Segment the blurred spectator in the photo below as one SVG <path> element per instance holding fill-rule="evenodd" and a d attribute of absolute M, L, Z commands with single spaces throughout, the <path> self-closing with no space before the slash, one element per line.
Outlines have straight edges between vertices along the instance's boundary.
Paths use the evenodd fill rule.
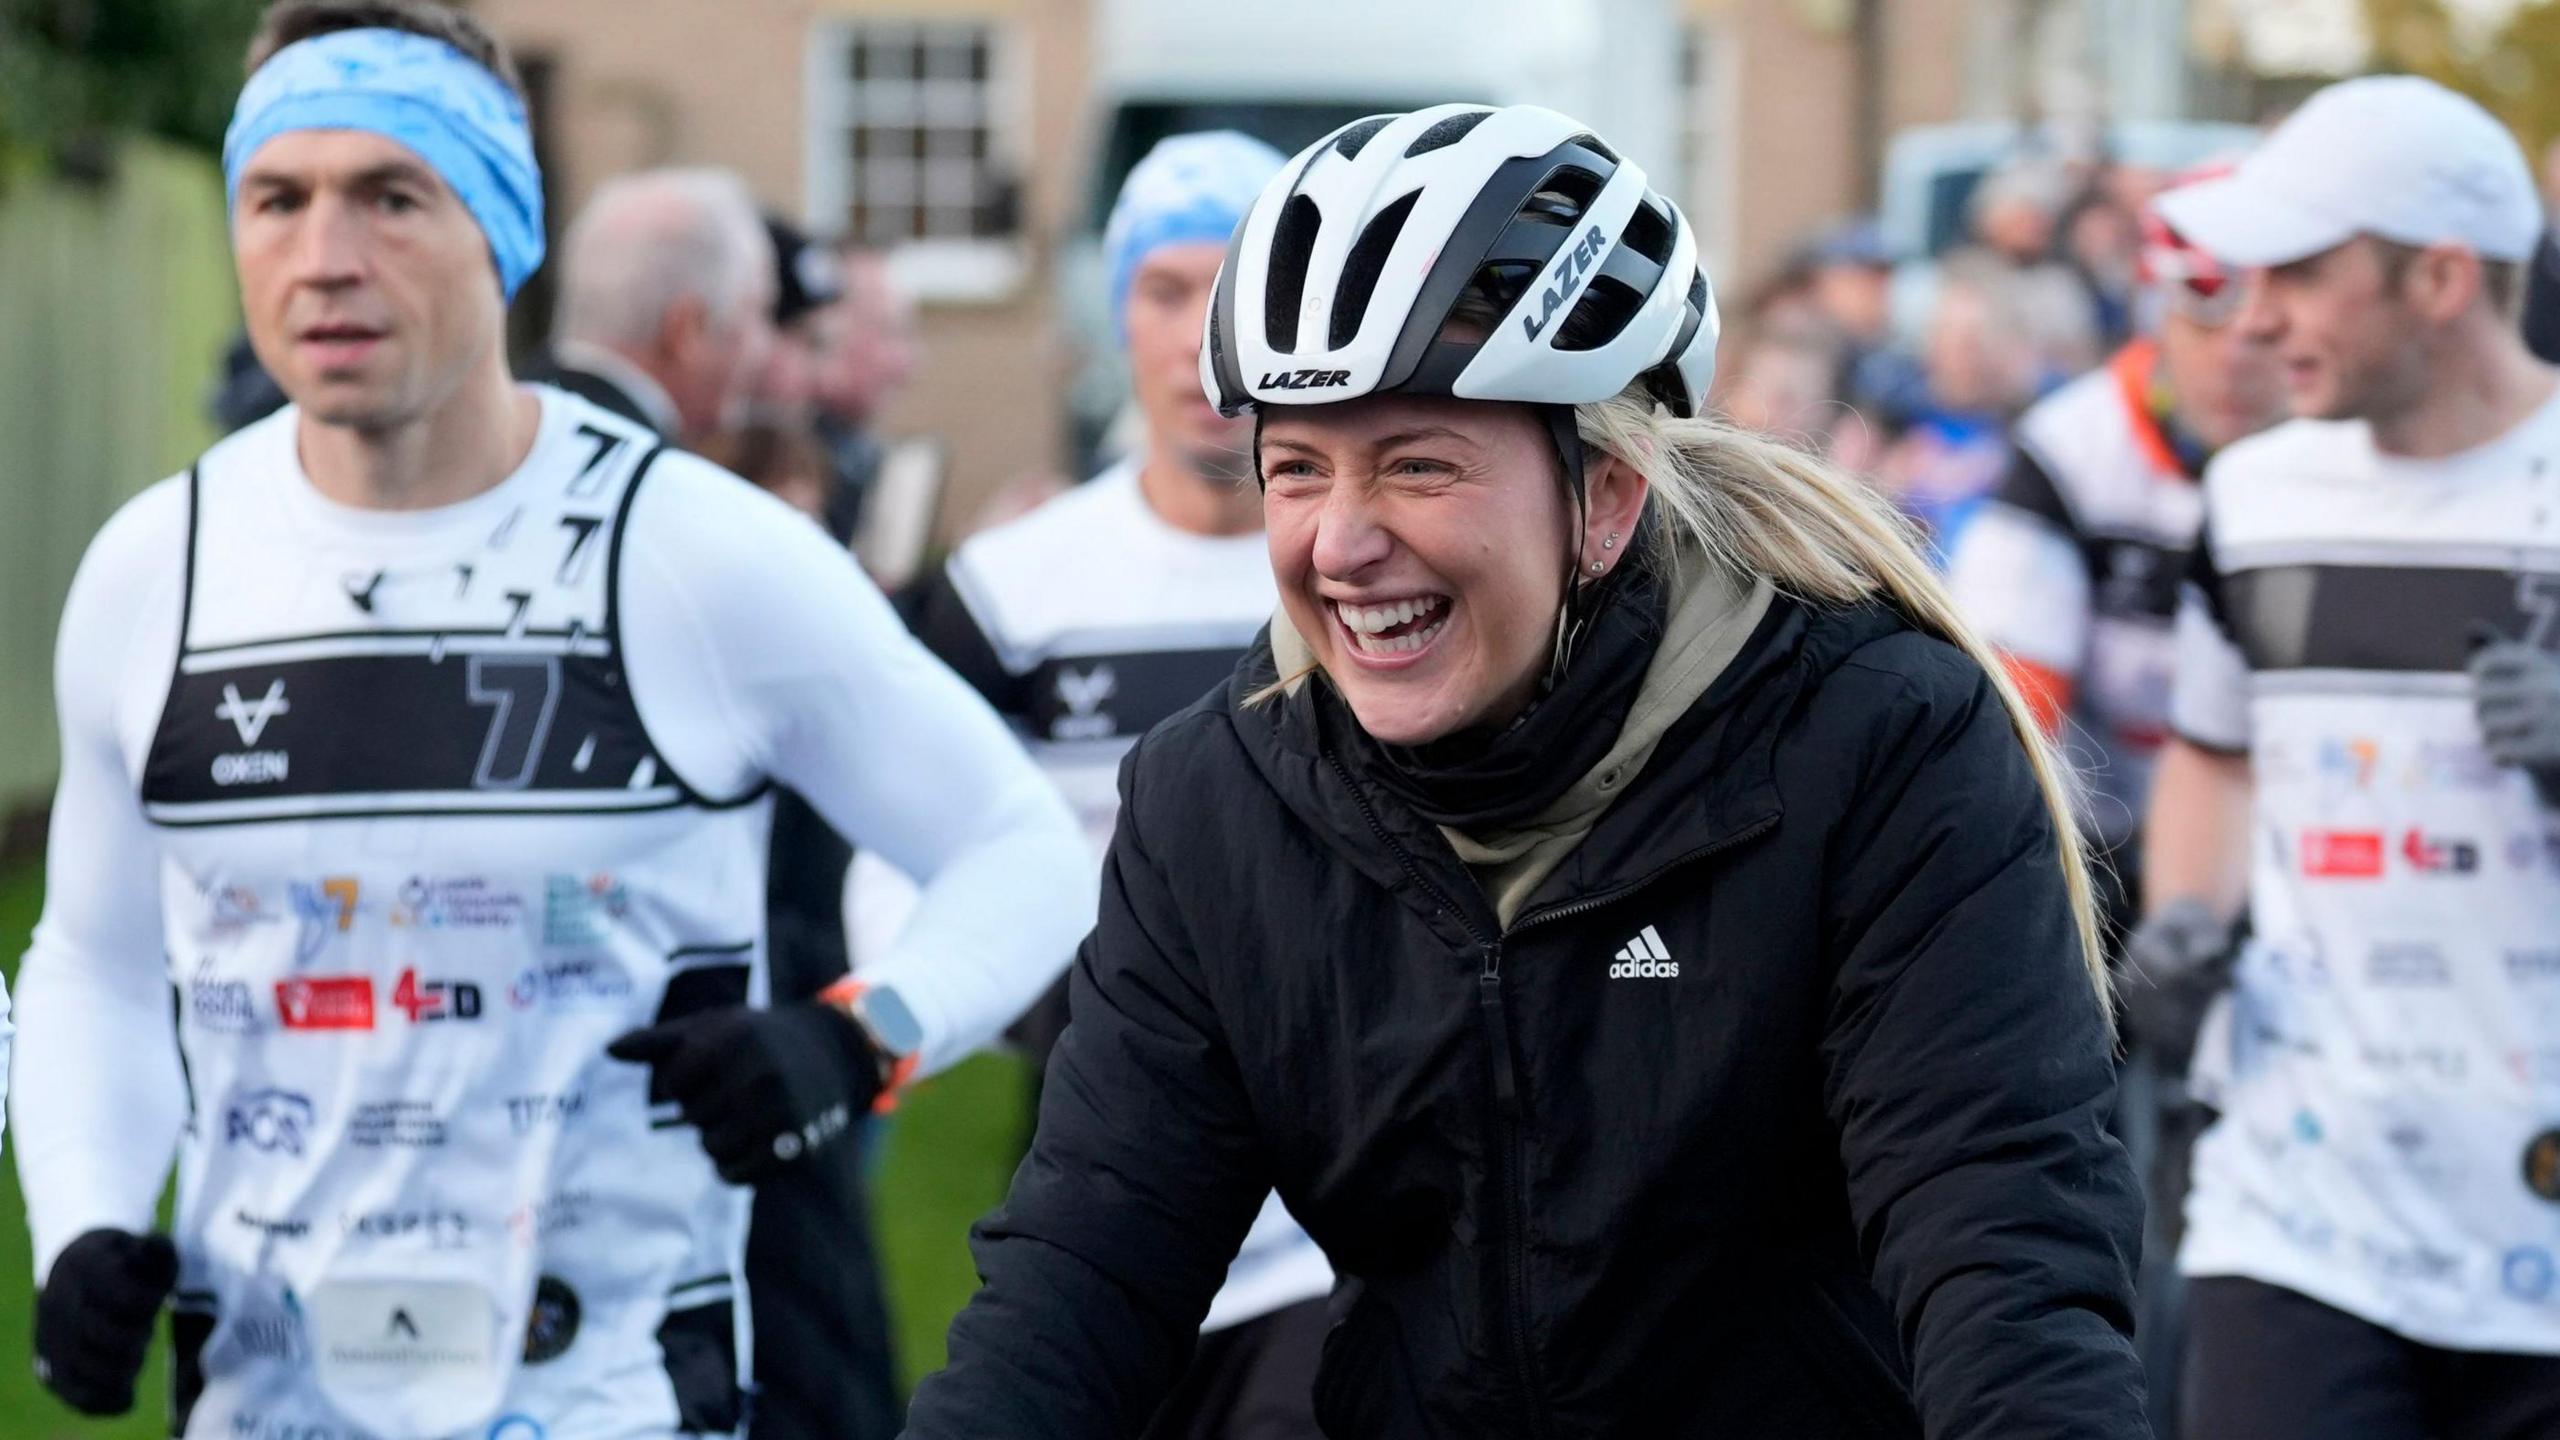
<path fill-rule="evenodd" d="M 772 336 L 771 310 L 775 287 L 770 243 L 743 182 L 724 169 L 653 170 L 619 177 L 602 184 L 568 232 L 563 247 L 553 368 L 537 375 L 684 443 L 702 444 L 734 416 L 761 371 Z"/>
<path fill-rule="evenodd" d="M 2057 163 L 2021 157 L 1984 176 L 1974 191 L 1968 206 L 1969 228 L 1977 243 L 2014 267 L 2027 268 L 2044 264 L 2052 258 L 2061 217 L 2071 197 L 2068 177 Z"/>
<path fill-rule="evenodd" d="M 1742 296 L 1737 312 L 1736 333 L 1753 336 L 1776 332 L 1799 333 L 1824 330 L 1827 324 L 1815 283 L 1814 269 L 1804 254 L 1797 254 Z"/>
<path fill-rule="evenodd" d="M 812 390 L 816 427 L 832 458 L 834 481 L 826 522 L 830 532 L 849 544 L 861 522 L 863 509 L 879 470 L 883 450 L 872 429 L 878 414 L 912 379 L 918 359 L 913 303 L 899 291 L 883 257 L 872 251 L 849 248 L 839 253 L 842 296 L 817 317 Z"/>
<path fill-rule="evenodd" d="M 2560 215 L 2560 137 L 2555 137 L 2545 148 L 2542 155 L 2540 186 L 2546 215 Z"/>
<path fill-rule="evenodd" d="M 1838 348 L 1822 335 L 1802 330 L 1774 330 L 1743 342 L 1733 368 L 1733 378 L 1722 392 L 1721 407 L 1735 424 L 1796 440 L 1812 449 L 1828 450 L 1831 429 L 1840 417 L 1836 384 L 1841 371 Z"/>
<path fill-rule="evenodd" d="M 824 341 L 823 318 L 846 294 L 841 267 L 835 254 L 784 219 L 768 214 L 763 221 L 775 255 L 773 340 L 762 369 L 752 386 L 754 406 L 770 415 L 807 417 L 814 403 Z"/>
<path fill-rule="evenodd" d="M 1845 400 L 1868 420 L 1898 427 L 1926 389 L 1918 360 L 1896 340 L 1892 327 L 1893 260 L 1876 220 L 1861 218 L 1839 224 L 1816 239 L 1808 253 L 1811 297 L 1821 322 L 1836 342 L 1834 360 L 1838 371 L 1830 386 L 1833 399 Z M 1835 442 L 1851 436 L 1837 415 L 1824 431 Z M 1857 468 L 1863 456 L 1835 451 L 1834 457 Z"/>
<path fill-rule="evenodd" d="M 822 525 L 833 477 L 830 458 L 804 416 L 784 411 L 762 411 L 714 437 L 700 452 L 707 458 L 776 496 Z"/>
<path fill-rule="evenodd" d="M 2086 190 L 2065 215 L 2061 229 L 2062 258 L 2079 276 L 2092 301 L 2099 338 L 2108 346 L 2121 345 L 2134 331 L 2133 307 L 2140 236 L 2136 212 L 2119 203 L 2104 183 L 2094 183 Z"/>
<path fill-rule="evenodd" d="M 1893 261 L 1878 225 L 1871 217 L 1842 223 L 1820 236 L 1809 250 L 1810 296 L 1822 320 L 1846 345 L 1864 351 L 1890 343 L 1890 308 Z"/>
<path fill-rule="evenodd" d="M 2054 380 L 2094 366 L 2101 352 L 2098 301 L 2087 282 L 2056 254 L 2063 220 L 2072 198 L 2069 175 L 2058 163 L 2023 157 L 1993 172 L 1979 183 L 1968 206 L 1974 244 L 1949 255 L 1948 264 L 1989 262 L 2007 273 L 2008 288 L 2015 294 L 2015 317 L 2046 377 Z"/>
<path fill-rule="evenodd" d="M 1944 267 L 1921 355 L 1926 394 L 1875 466 L 1875 477 L 1903 510 L 1921 522 L 1944 552 L 1970 513 L 1997 483 L 2007 463 L 2007 425 L 2034 394 L 2040 365 L 2025 314 L 2033 289 L 2014 271 L 1983 257 L 1956 257 Z"/>

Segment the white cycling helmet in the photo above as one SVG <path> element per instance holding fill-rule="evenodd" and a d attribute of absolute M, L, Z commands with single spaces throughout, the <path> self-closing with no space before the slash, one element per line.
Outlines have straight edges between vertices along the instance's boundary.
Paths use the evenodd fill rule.
<path fill-rule="evenodd" d="M 1452 104 L 1356 121 L 1302 152 L 1264 189 L 1231 242 L 1208 312 L 1200 365 L 1204 391 L 1223 414 L 1237 415 L 1256 405 L 1328 403 L 1374 393 L 1403 392 L 1570 406 L 1608 399 L 1642 376 L 1657 399 L 1682 418 L 1699 414 L 1713 374 L 1719 318 L 1690 227 L 1676 206 L 1648 188 L 1645 174 L 1574 120 L 1543 107 Z M 1474 323 L 1443 334 L 1463 299 Z"/>

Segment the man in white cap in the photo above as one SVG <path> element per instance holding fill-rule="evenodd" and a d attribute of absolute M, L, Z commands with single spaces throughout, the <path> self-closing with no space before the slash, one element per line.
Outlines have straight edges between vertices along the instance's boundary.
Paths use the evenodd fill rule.
<path fill-rule="evenodd" d="M 2186 1440 L 2560 1435 L 2560 807 L 2560 376 L 2525 351 L 2516 322 L 2523 267 L 2544 227 L 2531 176 L 2516 141 L 2481 107 L 2427 80 L 2386 75 L 2320 91 L 2228 177 L 2171 191 L 2159 206 L 2200 247 L 2255 273 L 2240 324 L 2276 347 L 2297 420 L 2225 449 L 2207 470 L 2205 531 L 2182 615 L 2173 722 L 2147 825 L 2147 919 L 2128 947 L 2127 1023 L 2140 1042 L 2173 1047 L 2227 985 L 2195 1048 L 2194 1085 L 2221 1116 L 2197 1145 L 2181 1267 L 2191 1278 Z M 2253 934 L 2232 961 L 2226 934 L 2245 901 Z"/>

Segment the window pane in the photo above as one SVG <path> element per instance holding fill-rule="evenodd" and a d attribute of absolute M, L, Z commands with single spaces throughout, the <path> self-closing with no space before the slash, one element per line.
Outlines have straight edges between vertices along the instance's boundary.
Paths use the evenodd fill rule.
<path fill-rule="evenodd" d="M 929 124 L 956 127 L 975 125 L 983 122 L 986 109 L 986 91 L 975 83 L 956 81 L 929 83 L 922 87 L 918 109 L 922 118 Z"/>
<path fill-rule="evenodd" d="M 943 35 L 928 48 L 923 74 L 930 80 L 968 81 L 973 79 L 972 58 L 975 47 L 966 36 Z"/>
<path fill-rule="evenodd" d="M 935 207 L 954 207 L 965 210 L 974 204 L 980 192 L 980 178 L 974 167 L 943 164 L 928 166 L 924 172 L 924 200 Z"/>

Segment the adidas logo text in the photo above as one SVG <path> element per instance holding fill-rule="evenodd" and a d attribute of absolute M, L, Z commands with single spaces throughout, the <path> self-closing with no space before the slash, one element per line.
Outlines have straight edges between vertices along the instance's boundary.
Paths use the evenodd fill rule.
<path fill-rule="evenodd" d="M 1618 951 L 1608 973 L 1611 979 L 1646 978 L 1677 978 L 1680 973 L 1679 964 L 1671 959 L 1655 927 L 1648 924 L 1636 937 Z"/>

